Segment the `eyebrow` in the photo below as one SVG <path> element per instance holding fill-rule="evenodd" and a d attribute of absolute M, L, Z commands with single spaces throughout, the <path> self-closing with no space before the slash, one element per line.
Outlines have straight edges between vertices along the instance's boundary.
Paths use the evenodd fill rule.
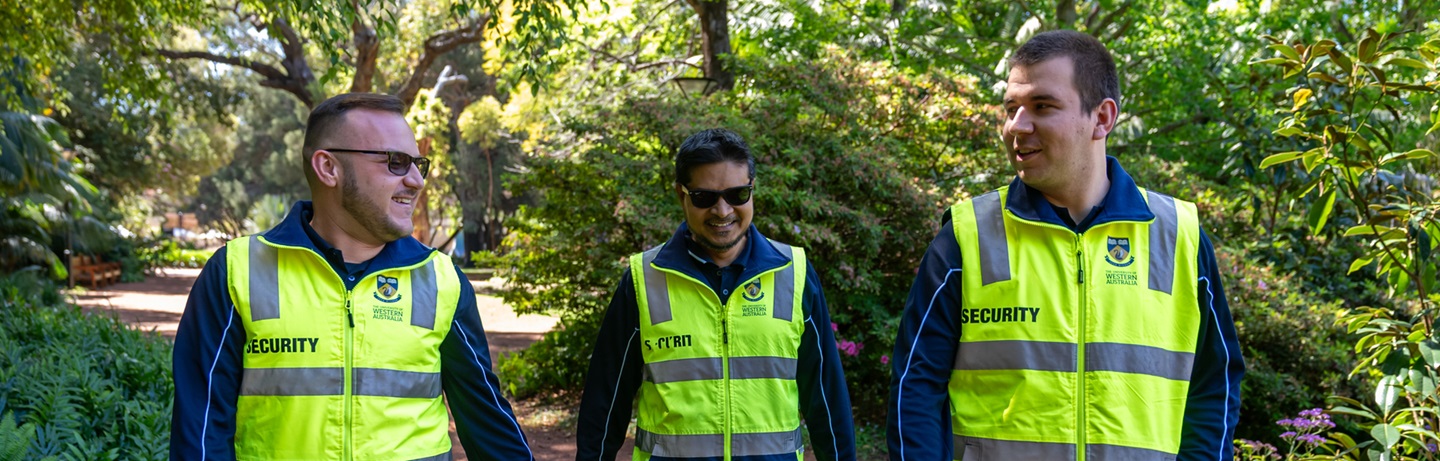
<path fill-rule="evenodd" d="M 1028 98 L 1031 101 L 1039 101 L 1052 102 L 1059 101 L 1059 98 L 1053 96 L 1048 94 L 1038 94 L 1040 95 L 1035 95 Z M 1003 105 L 1009 105 L 1017 102 L 1018 99 L 1011 97 L 1003 99 Z"/>

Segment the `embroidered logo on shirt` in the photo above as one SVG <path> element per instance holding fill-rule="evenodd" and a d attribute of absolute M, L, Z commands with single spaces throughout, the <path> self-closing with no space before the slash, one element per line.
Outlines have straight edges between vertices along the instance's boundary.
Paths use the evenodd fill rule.
<path fill-rule="evenodd" d="M 1130 250 L 1130 242 L 1128 238 L 1107 237 L 1107 254 L 1105 258 L 1106 262 L 1117 267 L 1125 267 L 1134 263 L 1134 258 Z"/>
<path fill-rule="evenodd" d="M 757 302 L 763 299 L 765 295 L 758 279 L 748 284 L 743 288 L 743 296 L 746 301 Z"/>
<path fill-rule="evenodd" d="M 388 303 L 393 303 L 398 301 L 402 298 L 399 292 L 399 282 L 398 278 L 389 277 L 382 275 L 377 275 L 377 288 L 374 296 L 377 300 Z"/>

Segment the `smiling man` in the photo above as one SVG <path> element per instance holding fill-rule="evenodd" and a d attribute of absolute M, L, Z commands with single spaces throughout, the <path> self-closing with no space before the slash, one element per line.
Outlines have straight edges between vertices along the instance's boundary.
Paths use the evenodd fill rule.
<path fill-rule="evenodd" d="M 754 213 L 755 161 L 744 141 L 732 131 L 713 129 L 694 134 L 682 144 L 675 158 L 675 192 L 686 218 L 668 242 L 629 258 L 629 265 L 613 295 L 595 344 L 579 414 L 576 460 L 614 460 L 625 439 L 633 402 L 637 412 L 634 460 L 696 460 L 795 461 L 803 450 L 801 420 L 806 421 L 817 460 L 855 460 L 854 439 L 849 397 L 818 276 L 805 257 L 805 250 L 766 239 L 751 223 Z"/>
<path fill-rule="evenodd" d="M 233 239 L 209 260 L 192 290 L 177 333 L 173 363 L 175 390 L 171 440 L 171 459 L 378 460 L 446 460 L 452 454 L 446 398 L 461 442 L 471 460 L 529 460 L 534 459 L 493 372 L 472 286 L 447 257 L 411 238 L 414 202 L 425 185 L 431 161 L 419 156 L 414 135 L 404 118 L 405 104 L 391 95 L 351 93 L 333 97 L 316 106 L 309 116 L 304 144 L 305 171 L 314 201 L 296 202 L 283 222 L 265 233 Z"/>
<path fill-rule="evenodd" d="M 1106 142 L 1119 114 L 1120 93 L 1114 60 L 1101 42 L 1075 31 L 1051 31 L 1034 36 L 1010 57 L 1001 137 L 1017 177 L 1010 185 L 952 206 L 924 256 L 906 303 L 893 354 L 888 437 L 891 460 L 1230 460 L 1243 363 L 1209 239 L 1200 228 L 1195 205 L 1137 186 L 1114 158 L 1106 156 Z"/>

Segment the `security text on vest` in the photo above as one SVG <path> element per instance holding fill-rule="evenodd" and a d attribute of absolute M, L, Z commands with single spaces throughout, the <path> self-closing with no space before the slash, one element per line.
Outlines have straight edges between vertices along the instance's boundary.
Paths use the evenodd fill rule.
<path fill-rule="evenodd" d="M 256 338 L 250 340 L 246 346 L 245 353 L 252 354 L 285 353 L 315 352 L 318 342 L 318 338 Z"/>
<path fill-rule="evenodd" d="M 961 309 L 961 323 L 992 323 L 1015 322 L 1036 322 L 1040 308 L 1026 307 L 999 307 L 995 308 Z"/>

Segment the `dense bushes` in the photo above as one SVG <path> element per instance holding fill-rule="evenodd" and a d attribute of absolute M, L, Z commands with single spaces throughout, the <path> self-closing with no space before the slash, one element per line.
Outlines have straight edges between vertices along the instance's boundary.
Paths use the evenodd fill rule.
<path fill-rule="evenodd" d="M 996 170 L 1007 167 L 985 142 L 992 126 L 989 117 L 965 108 L 977 107 L 955 81 L 933 76 L 906 76 L 881 63 L 858 60 L 834 50 L 827 59 L 816 62 L 745 61 L 737 63 L 743 70 L 745 91 L 716 94 L 700 101 L 662 94 L 633 95 L 570 123 L 575 143 L 544 146 L 545 154 L 528 160 L 529 173 L 511 189 L 543 195 L 540 206 L 526 208 L 510 222 L 509 253 L 492 261 L 510 282 L 500 294 L 516 311 L 557 313 L 568 326 L 596 324 L 622 271 L 623 257 L 664 242 L 684 218 L 672 189 L 674 151 L 686 137 L 704 128 L 724 127 L 742 134 L 758 158 L 754 224 L 770 238 L 806 248 L 822 280 L 839 336 L 850 342 L 844 358 L 859 419 L 882 421 L 889 372 L 884 360 L 894 336 L 894 327 L 922 252 L 934 234 L 941 210 L 963 190 L 981 191 L 1004 179 Z M 499 362 L 503 380 L 556 389 L 578 388 L 587 361 L 594 329 L 549 336 L 530 351 Z"/>
<path fill-rule="evenodd" d="M 22 425 L 33 425 L 35 433 L 25 458 L 55 456 L 67 460 L 122 459 L 165 459 L 168 455 L 168 439 L 173 389 L 170 374 L 170 346 L 164 339 L 129 329 L 118 320 L 82 314 L 77 307 L 63 303 L 55 286 L 32 271 L 0 276 L 0 416 L 10 412 Z"/>

